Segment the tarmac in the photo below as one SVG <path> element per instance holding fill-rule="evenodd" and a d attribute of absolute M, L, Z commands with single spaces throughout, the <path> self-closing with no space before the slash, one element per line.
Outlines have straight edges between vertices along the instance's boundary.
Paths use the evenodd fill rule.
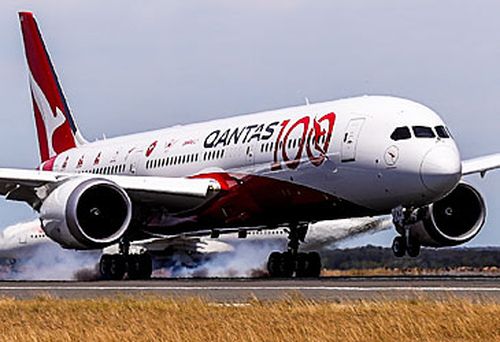
<path fill-rule="evenodd" d="M 292 298 L 301 298 L 319 301 L 372 300 L 387 299 L 411 299 L 427 297 L 441 299 L 453 297 L 492 301 L 500 303 L 500 277 L 341 277 L 314 279 L 154 279 L 146 281 L 93 281 L 89 282 L 29 281 L 0 281 L 0 297 L 26 299 L 41 296 L 48 296 L 55 298 L 93 299 L 106 297 L 110 298 L 124 296 L 142 297 L 147 296 L 159 296 L 168 298 L 189 297 L 201 297 L 211 301 L 225 303 L 245 303 L 252 299 L 269 300 Z"/>

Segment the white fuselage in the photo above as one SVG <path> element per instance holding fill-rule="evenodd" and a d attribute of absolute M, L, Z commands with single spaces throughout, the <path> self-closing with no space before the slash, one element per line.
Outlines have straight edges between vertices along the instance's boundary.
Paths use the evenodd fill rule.
<path fill-rule="evenodd" d="M 38 247 L 42 247 L 51 241 L 47 236 L 41 227 L 40 220 L 34 220 L 29 222 L 21 223 L 7 227 L 0 234 L 0 259 L 11 259 L 15 260 L 30 257 Z"/>
<path fill-rule="evenodd" d="M 461 166 L 459 152 L 453 139 L 436 137 L 435 127 L 445 126 L 440 117 L 430 109 L 420 104 L 400 98 L 377 96 L 365 96 L 289 108 L 181 126 L 99 141 L 65 151 L 40 167 L 60 172 L 176 177 L 187 177 L 222 172 L 261 176 L 290 182 L 320 191 L 372 210 L 386 212 L 399 205 L 418 206 L 430 203 L 442 197 L 456 186 L 461 176 Z M 390 139 L 397 127 L 407 127 L 411 130 L 415 125 L 434 129 L 434 137 L 416 137 L 413 131 L 410 138 L 399 140 Z"/>

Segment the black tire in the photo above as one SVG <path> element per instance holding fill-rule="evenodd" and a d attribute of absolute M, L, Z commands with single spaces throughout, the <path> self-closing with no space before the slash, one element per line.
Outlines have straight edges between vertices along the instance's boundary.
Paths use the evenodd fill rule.
<path fill-rule="evenodd" d="M 321 262 L 321 258 L 318 252 L 311 252 L 307 254 L 308 266 L 306 270 L 306 276 L 309 277 L 314 278 L 318 278 L 320 275 L 322 266 Z"/>
<path fill-rule="evenodd" d="M 101 277 L 101 278 L 106 280 L 111 279 L 111 263 L 112 255 L 107 254 L 103 254 L 100 259 L 99 265 L 99 269 Z"/>
<path fill-rule="evenodd" d="M 120 255 L 116 254 L 118 255 L 111 255 L 110 261 L 109 274 L 109 279 L 114 280 L 122 280 L 124 277 L 126 270 L 126 262 L 124 256 Z"/>
<path fill-rule="evenodd" d="M 142 278 L 142 267 L 141 263 L 140 256 L 136 254 L 132 254 L 127 256 L 127 273 L 128 279 L 133 280 L 143 279 Z"/>
<path fill-rule="evenodd" d="M 407 253 L 410 257 L 414 258 L 419 256 L 421 248 L 421 245 L 417 242 L 411 242 L 407 247 Z"/>
<path fill-rule="evenodd" d="M 273 252 L 269 255 L 268 259 L 267 268 L 270 277 L 279 277 L 281 276 L 280 271 L 280 267 L 282 255 L 280 252 Z"/>
<path fill-rule="evenodd" d="M 405 255 L 406 251 L 406 242 L 403 236 L 398 236 L 394 238 L 391 249 L 396 257 L 402 257 Z"/>
<path fill-rule="evenodd" d="M 151 256 L 147 253 L 143 253 L 145 254 L 141 254 L 141 262 L 143 266 L 143 278 L 141 279 L 150 279 L 153 271 L 153 260 Z"/>
<path fill-rule="evenodd" d="M 303 253 L 299 253 L 297 256 L 296 265 L 296 277 L 300 278 L 309 276 L 308 275 L 308 271 L 310 263 L 309 259 L 307 254 Z"/>
<path fill-rule="evenodd" d="M 286 252 L 281 255 L 280 265 L 279 270 L 280 268 L 280 276 L 284 278 L 290 278 L 292 277 L 295 270 L 295 261 L 291 253 L 287 252 Z"/>
<path fill-rule="evenodd" d="M 143 254 L 132 254 L 127 257 L 127 270 L 128 278 L 132 280 L 143 280 L 150 279 L 152 272 L 152 260 L 149 254 L 145 253 Z"/>

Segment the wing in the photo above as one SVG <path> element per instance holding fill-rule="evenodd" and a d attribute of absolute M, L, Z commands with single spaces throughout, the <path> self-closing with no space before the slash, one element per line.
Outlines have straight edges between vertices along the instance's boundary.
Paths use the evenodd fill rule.
<path fill-rule="evenodd" d="M 125 190 L 134 202 L 160 203 L 165 206 L 180 209 L 190 209 L 203 203 L 214 196 L 221 189 L 217 180 L 207 179 L 176 178 L 121 176 L 108 176 L 88 174 L 69 174 L 53 172 L 13 169 L 0 169 L 0 194 L 10 200 L 23 201 L 35 208 L 46 196 L 53 189 L 65 181 L 79 177 L 83 179 L 93 178 L 110 180 Z"/>
<path fill-rule="evenodd" d="M 42 196 L 39 192 L 46 188 L 48 185 L 57 184 L 60 180 L 64 178 L 57 174 L 53 173 L 38 171 L 15 169 L 0 169 L 0 195 L 6 197 L 6 199 L 26 202 L 34 207 L 39 201 Z"/>
<path fill-rule="evenodd" d="M 466 160 L 462 162 L 462 173 L 464 176 L 473 174 L 480 173 L 482 177 L 489 171 L 500 168 L 500 153 L 498 154 L 494 154 Z"/>

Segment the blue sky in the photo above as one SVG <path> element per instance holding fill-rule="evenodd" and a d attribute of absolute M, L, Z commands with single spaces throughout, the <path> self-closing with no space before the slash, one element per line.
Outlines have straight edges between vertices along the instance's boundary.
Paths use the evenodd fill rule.
<path fill-rule="evenodd" d="M 39 162 L 25 64 L 16 12 L 21 9 L 33 10 L 37 16 L 73 112 L 84 135 L 90 140 L 140 131 L 303 103 L 305 96 L 314 102 L 364 94 L 385 94 L 409 98 L 424 103 L 438 112 L 452 128 L 464 158 L 500 151 L 499 123 L 500 83 L 500 23 L 498 16 L 500 5 L 497 1 L 355 1 L 256 0 L 116 1 L 35 1 L 3 0 L 0 4 L 0 91 L 2 102 L 0 134 L 0 166 L 32 168 Z M 500 172 L 490 174 L 483 180 L 473 176 L 470 180 L 485 196 L 490 210 L 485 230 L 469 245 L 500 245 L 500 216 L 496 209 L 500 204 Z M 31 210 L 24 205 L 0 200 L 0 227 L 33 217 Z M 353 242 L 389 245 L 395 232 L 388 232 Z"/>

